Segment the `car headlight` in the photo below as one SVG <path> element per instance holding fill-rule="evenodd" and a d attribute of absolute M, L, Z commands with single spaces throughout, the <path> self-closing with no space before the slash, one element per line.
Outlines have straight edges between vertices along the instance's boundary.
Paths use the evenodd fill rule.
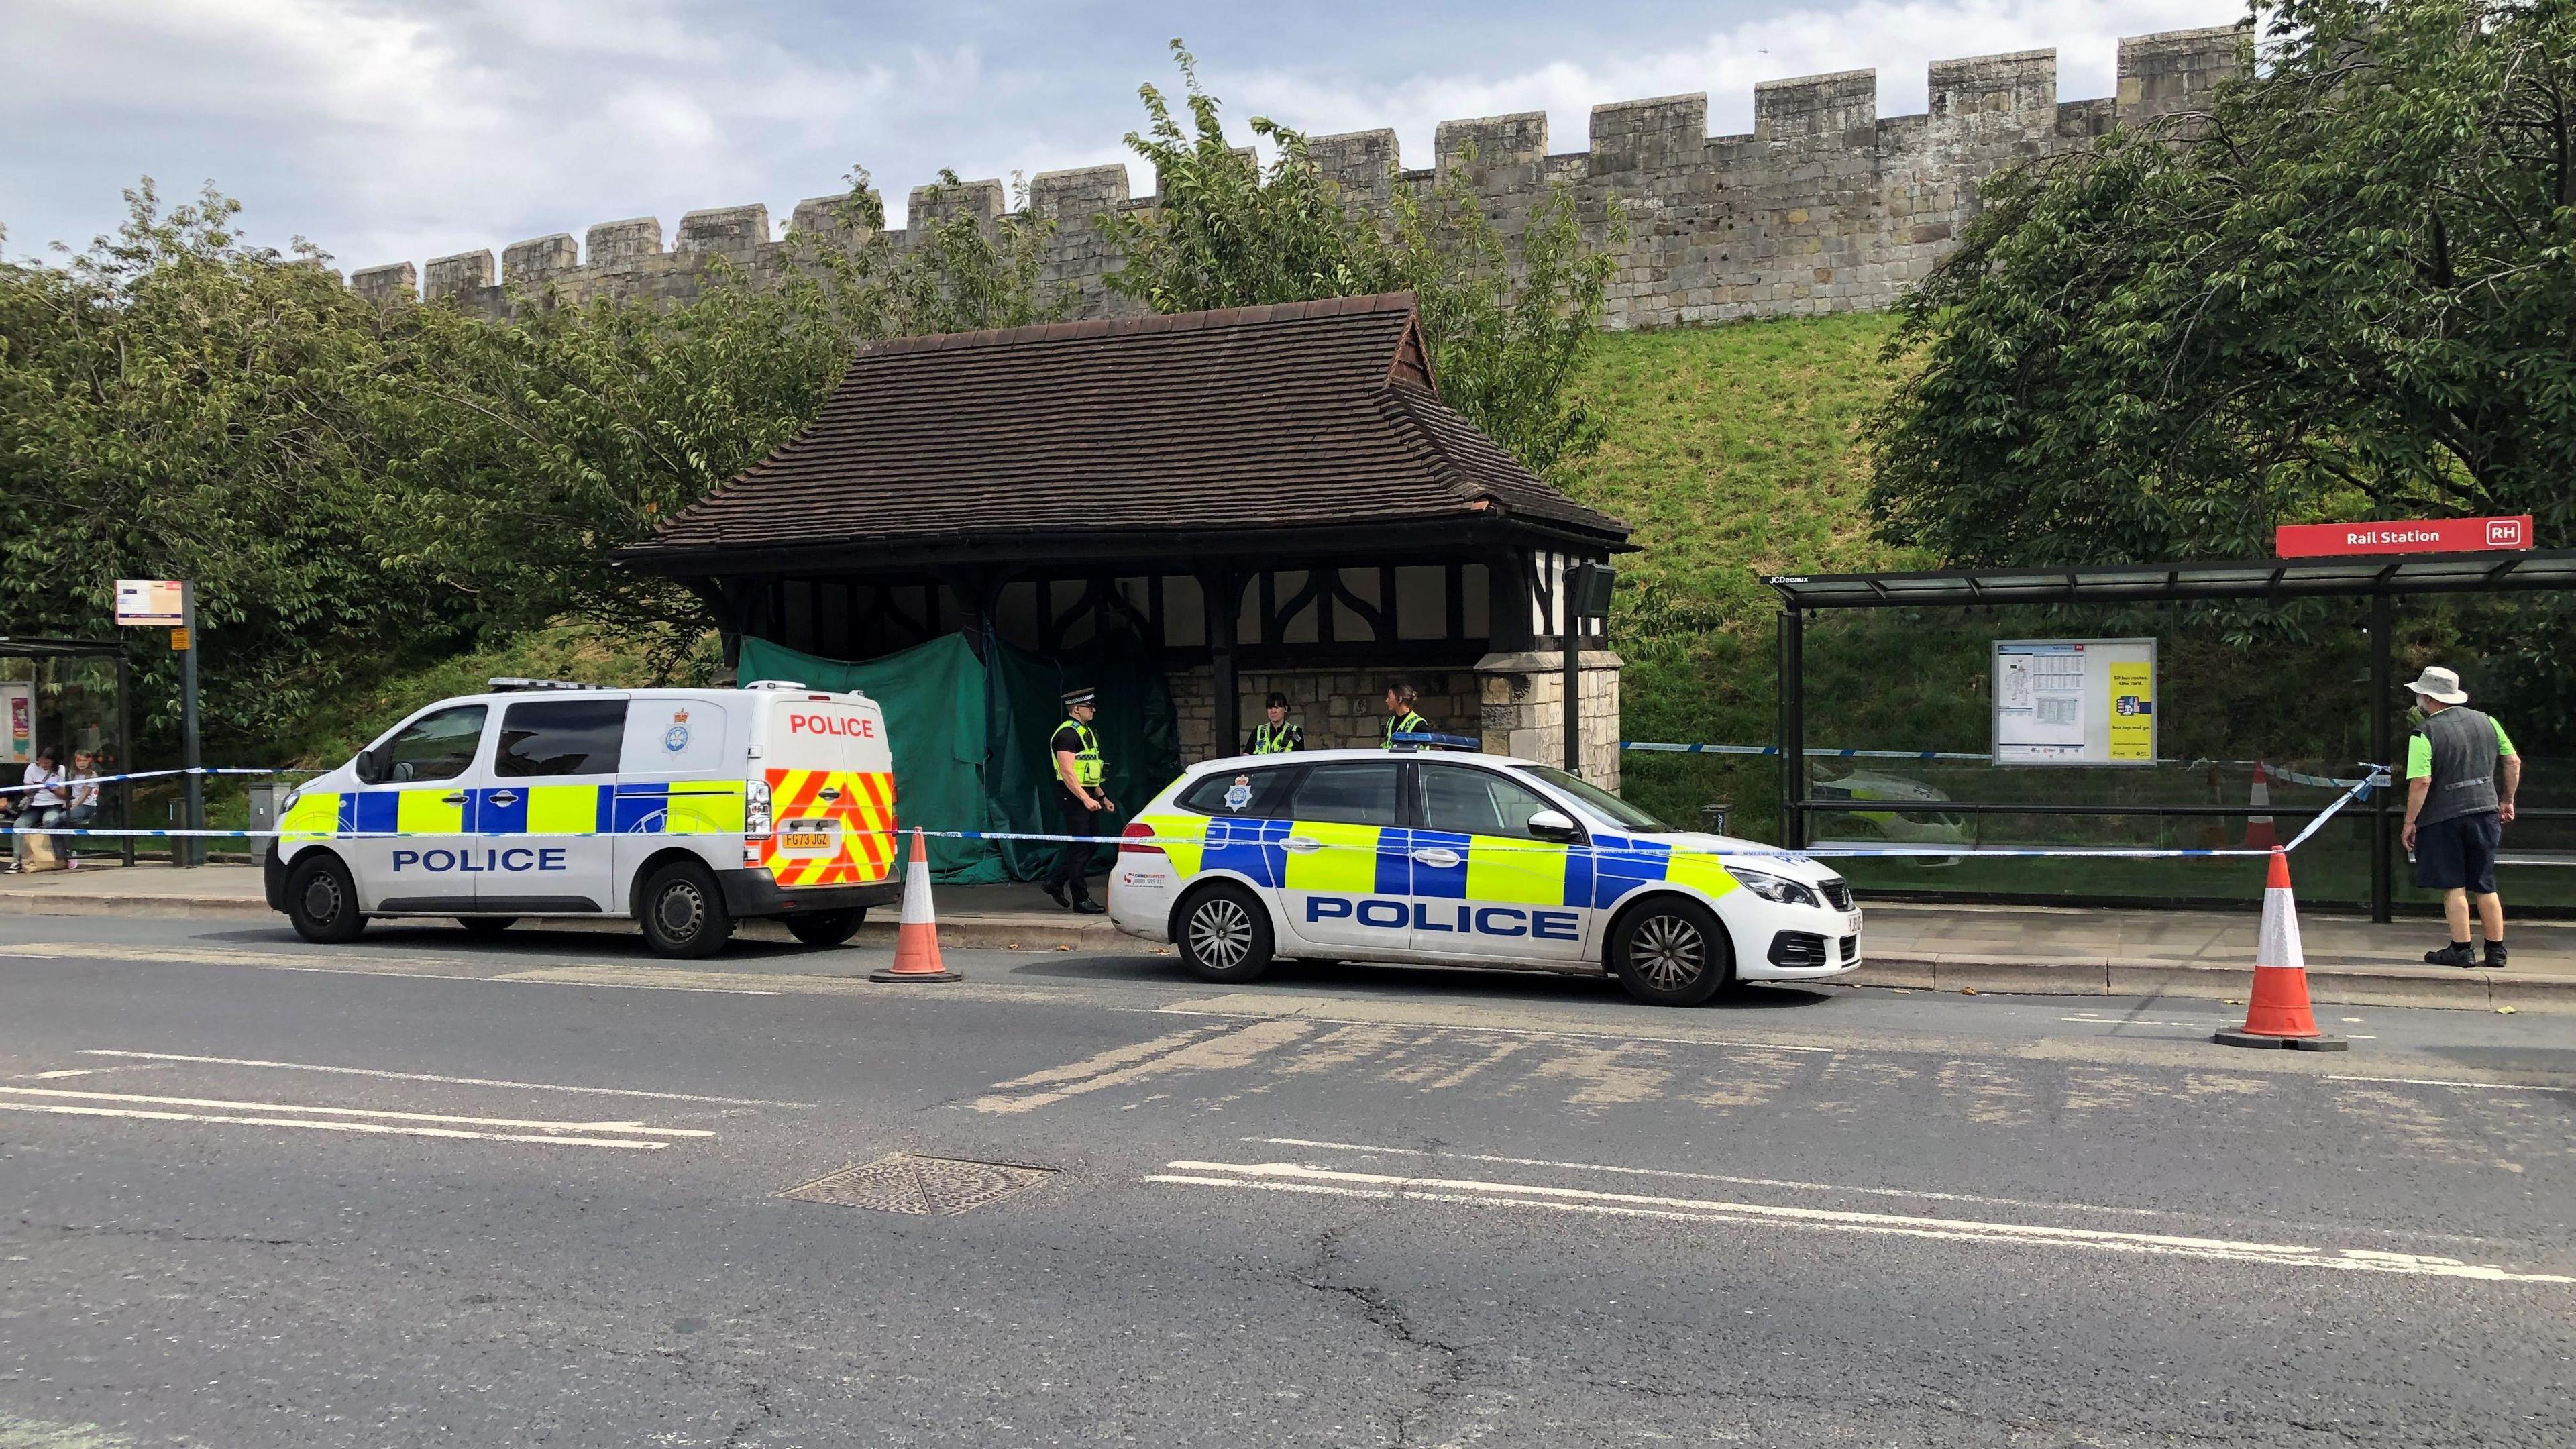
<path fill-rule="evenodd" d="M 1817 907 L 1821 904 L 1815 893 L 1803 883 L 1763 872 L 1729 866 L 1726 871 L 1741 885 L 1763 898 L 1783 904 Z"/>
<path fill-rule="evenodd" d="M 764 781 L 755 781 L 748 784 L 746 792 L 746 835 L 765 836 L 772 833 L 772 795 L 770 785 Z"/>

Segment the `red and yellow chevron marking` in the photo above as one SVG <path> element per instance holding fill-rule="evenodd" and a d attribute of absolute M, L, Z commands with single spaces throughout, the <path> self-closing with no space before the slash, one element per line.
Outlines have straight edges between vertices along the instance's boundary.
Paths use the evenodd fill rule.
<path fill-rule="evenodd" d="M 773 835 L 746 839 L 757 850 L 760 864 L 783 887 L 864 884 L 888 879 L 894 870 L 895 787 L 890 773 L 773 769 L 765 772 L 772 799 Z M 793 855 L 780 849 L 776 833 L 791 820 L 829 819 L 839 823 L 839 849 L 833 856 Z M 820 797 L 826 788 L 838 789 L 838 797 L 828 802 Z"/>

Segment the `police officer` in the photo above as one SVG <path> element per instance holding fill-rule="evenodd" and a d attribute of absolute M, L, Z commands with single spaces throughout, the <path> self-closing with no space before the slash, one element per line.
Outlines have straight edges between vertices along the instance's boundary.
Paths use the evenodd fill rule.
<path fill-rule="evenodd" d="M 1382 747 L 1390 750 L 1397 747 L 1398 734 L 1417 734 L 1430 732 L 1430 725 L 1414 708 L 1419 698 L 1419 689 L 1410 681 L 1399 679 L 1388 684 L 1385 695 L 1387 718 L 1382 739 Z"/>
<path fill-rule="evenodd" d="M 1288 701 L 1283 692 L 1272 691 L 1267 697 L 1264 720 L 1256 725 L 1247 742 L 1245 753 L 1257 755 L 1295 752 L 1305 748 L 1302 727 L 1287 720 Z"/>
<path fill-rule="evenodd" d="M 1050 746 L 1057 781 L 1061 833 L 1070 836 L 1095 837 L 1115 806 L 1103 788 L 1105 773 L 1099 739 L 1090 727 L 1097 711 L 1094 689 L 1085 687 L 1063 694 L 1067 716 L 1054 733 Z M 1057 905 L 1087 914 L 1105 910 L 1088 893 L 1087 870 L 1096 847 L 1088 839 L 1064 842 L 1043 887 Z"/>
<path fill-rule="evenodd" d="M 2503 824 L 2513 821 L 2522 763 L 2501 725 L 2486 714 L 2465 707 L 2467 696 L 2453 670 L 2428 666 L 2409 686 L 2424 716 L 2409 741 L 2406 768 L 2408 792 L 2402 840 L 2414 857 L 2418 886 L 2443 891 L 2449 946 L 2426 954 L 2428 964 L 2501 968 L 2507 966 L 2503 911 L 2494 871 Z M 2470 937 L 2470 898 L 2474 898 L 2485 944 L 2482 963 L 2474 953 Z"/>

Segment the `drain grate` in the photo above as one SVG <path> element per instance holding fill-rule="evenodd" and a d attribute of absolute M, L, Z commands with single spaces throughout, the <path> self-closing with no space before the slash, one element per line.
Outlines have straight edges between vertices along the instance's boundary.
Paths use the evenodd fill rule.
<path fill-rule="evenodd" d="M 952 1215 L 979 1208 L 1052 1177 L 1053 1169 L 1011 1164 L 933 1157 L 899 1152 L 822 1177 L 781 1194 L 787 1199 L 916 1215 Z"/>

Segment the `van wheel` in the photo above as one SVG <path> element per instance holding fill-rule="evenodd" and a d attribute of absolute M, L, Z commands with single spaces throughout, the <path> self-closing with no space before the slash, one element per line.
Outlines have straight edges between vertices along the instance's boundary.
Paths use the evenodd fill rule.
<path fill-rule="evenodd" d="M 1659 896 L 1635 906 L 1615 923 L 1609 943 L 1609 963 L 1626 991 L 1639 1002 L 1668 1006 L 1690 1006 L 1704 1003 L 1726 985 L 1732 974 L 1731 948 L 1724 929 L 1705 907 L 1679 896 Z"/>
<path fill-rule="evenodd" d="M 477 916 L 458 917 L 458 923 L 469 935 L 486 938 L 497 937 L 516 923 L 516 917 Z"/>
<path fill-rule="evenodd" d="M 721 950 L 732 933 L 734 922 L 711 872 L 697 861 L 677 861 L 652 873 L 638 899 L 637 915 L 649 946 L 660 956 L 685 959 L 705 958 Z"/>
<path fill-rule="evenodd" d="M 1250 892 L 1235 885 L 1218 885 L 1193 898 L 1180 913 L 1179 928 L 1174 934 L 1182 958 L 1195 975 L 1208 982 L 1241 984 L 1257 980 L 1268 970 L 1273 958 L 1273 937 L 1266 910 Z"/>
<path fill-rule="evenodd" d="M 806 912 L 788 915 L 785 919 L 786 928 L 797 941 L 809 947 L 824 948 L 837 947 L 849 941 L 864 922 L 866 908 L 857 908 Z"/>
<path fill-rule="evenodd" d="M 344 863 L 329 854 L 316 854 L 299 861 L 290 869 L 285 894 L 287 913 L 294 928 L 305 941 L 337 945 L 356 939 L 367 922 L 359 910 L 353 881 Z"/>

